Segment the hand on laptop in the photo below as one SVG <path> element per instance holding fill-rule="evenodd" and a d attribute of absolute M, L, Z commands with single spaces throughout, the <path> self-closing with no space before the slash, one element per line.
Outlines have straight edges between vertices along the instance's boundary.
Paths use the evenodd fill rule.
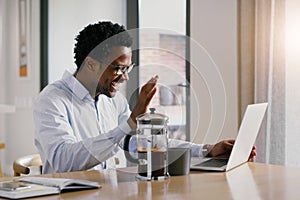
<path fill-rule="evenodd" d="M 256 151 L 255 153 L 256 147 L 257 146 L 253 146 L 252 149 L 252 150 L 249 157 L 248 161 L 251 162 L 252 162 L 254 157 L 256 156 Z"/>
<path fill-rule="evenodd" d="M 235 140 L 231 139 L 229 140 L 224 140 L 219 142 L 212 146 L 208 154 L 208 156 L 213 157 L 225 157 L 225 158 L 229 157 L 230 154 L 234 144 Z"/>
<path fill-rule="evenodd" d="M 212 145 L 207 156 L 214 157 L 223 157 L 228 158 L 230 154 L 233 147 L 233 145 L 235 141 L 234 139 L 227 139 L 229 140 L 224 140 L 219 142 L 214 145 Z M 248 161 L 253 161 L 253 159 L 256 155 L 255 149 L 257 148 L 254 145 L 250 154 Z"/>

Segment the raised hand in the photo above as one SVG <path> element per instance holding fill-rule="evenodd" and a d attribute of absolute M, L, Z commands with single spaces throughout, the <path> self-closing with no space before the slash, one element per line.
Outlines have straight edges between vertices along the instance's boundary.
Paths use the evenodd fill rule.
<path fill-rule="evenodd" d="M 131 113 L 130 117 L 135 124 L 136 122 L 136 118 L 137 116 L 146 112 L 151 101 L 155 93 L 156 93 L 157 87 L 156 87 L 158 79 L 158 78 L 157 74 L 156 76 L 151 78 L 142 88 L 138 99 L 136 104 Z"/>

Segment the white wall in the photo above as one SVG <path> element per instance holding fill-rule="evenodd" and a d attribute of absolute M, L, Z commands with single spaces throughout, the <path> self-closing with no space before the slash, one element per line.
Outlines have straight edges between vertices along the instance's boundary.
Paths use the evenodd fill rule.
<path fill-rule="evenodd" d="M 61 78 L 65 69 L 76 67 L 74 63 L 73 57 L 74 38 L 79 32 L 81 30 L 90 23 L 107 20 L 125 25 L 126 25 L 126 1 L 122 0 L 115 0 L 111 1 L 105 0 L 49 0 L 49 64 L 49 83 L 50 83 Z"/>
<path fill-rule="evenodd" d="M 191 0 L 191 36 L 192 40 L 191 47 L 191 130 L 191 140 L 198 142 L 213 143 L 220 139 L 236 137 L 238 122 L 238 114 L 237 107 L 238 103 L 237 82 L 237 4 L 236 0 L 219 1 L 220 0 Z"/>
<path fill-rule="evenodd" d="M 4 56 L 3 55 L 4 50 L 3 39 L 5 33 L 4 30 L 4 25 L 3 21 L 5 21 L 6 15 L 6 1 L 4 0 L 0 0 L 0 64 L 1 62 L 0 71 L 0 104 L 2 104 L 7 103 L 5 97 L 6 86 L 5 88 L 6 78 L 5 77 L 6 71 L 6 60 Z M 6 125 L 5 124 L 5 115 L 0 113 L 0 142 L 4 142 L 5 140 Z M 4 157 L 4 149 L 0 150 L 0 160 L 3 162 L 0 162 L 0 164 L 3 163 Z"/>
<path fill-rule="evenodd" d="M 299 14 L 300 6 L 300 2 L 297 0 L 286 0 L 286 79 L 286 120 L 286 152 L 285 150 L 286 158 L 286 165 L 291 166 L 300 166 L 300 160 L 299 158 L 300 150 L 299 146 L 300 136 L 299 132 L 300 128 L 299 118 L 300 108 L 299 104 L 300 100 L 300 86 L 299 81 L 300 67 L 300 37 L 299 39 L 300 31 L 300 18 Z"/>
<path fill-rule="evenodd" d="M 32 1 L 31 7 L 32 11 L 30 18 L 31 29 L 30 39 L 28 44 L 30 47 L 29 51 L 30 53 L 28 58 L 29 78 L 21 79 L 18 77 L 19 55 L 18 18 L 18 0 L 5 0 L 2 1 L 5 12 L 5 19 L 3 22 L 3 33 L 2 58 L 1 62 L 5 62 L 4 67 L 0 68 L 0 73 L 4 75 L 4 83 L 0 86 L 6 89 L 4 96 L 6 104 L 12 104 L 16 105 L 16 112 L 5 117 L 6 126 L 4 132 L 5 138 L 6 148 L 4 149 L 5 157 L 2 163 L 4 173 L 8 175 L 12 174 L 12 164 L 15 159 L 20 156 L 23 155 L 36 152 L 33 142 L 34 131 L 31 104 L 33 97 L 39 92 L 39 20 L 39 1 L 36 0 Z"/>

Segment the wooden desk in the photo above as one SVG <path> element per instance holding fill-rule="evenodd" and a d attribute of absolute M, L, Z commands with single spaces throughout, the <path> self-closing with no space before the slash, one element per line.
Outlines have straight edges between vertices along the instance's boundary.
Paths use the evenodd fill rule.
<path fill-rule="evenodd" d="M 282 166 L 278 166 L 256 163 L 249 163 L 241 166 L 226 173 L 214 172 L 199 172 L 193 171 L 187 176 L 175 176 L 163 181 L 143 181 L 139 182 L 135 181 L 135 168 L 124 168 L 116 170 L 90 171 L 52 174 L 42 176 L 49 177 L 56 177 L 84 179 L 96 181 L 102 184 L 102 188 L 75 192 L 63 193 L 59 195 L 40 197 L 37 199 L 73 199 L 71 200 L 101 199 L 182 199 L 186 200 L 191 199 L 236 199 L 240 200 L 247 199 L 253 199 L 257 200 L 262 199 L 299 199 L 300 192 L 299 188 L 300 182 L 300 168 L 290 168 Z M 0 181 L 6 180 L 11 178 L 2 178 Z"/>

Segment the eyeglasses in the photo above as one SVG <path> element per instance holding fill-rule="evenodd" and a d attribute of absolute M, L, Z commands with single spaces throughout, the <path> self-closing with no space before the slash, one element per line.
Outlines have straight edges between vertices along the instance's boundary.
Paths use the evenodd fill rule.
<path fill-rule="evenodd" d="M 122 75 L 126 73 L 129 74 L 135 65 L 135 63 L 130 64 L 129 66 L 121 65 L 115 65 L 111 63 L 109 65 L 108 63 L 103 61 L 104 60 L 97 60 L 100 62 L 114 69 L 115 69 L 115 74 L 118 75 Z"/>
<path fill-rule="evenodd" d="M 116 75 L 122 75 L 126 73 L 129 74 L 135 65 L 133 62 L 131 65 L 127 66 L 120 65 L 106 64 L 116 70 Z"/>

